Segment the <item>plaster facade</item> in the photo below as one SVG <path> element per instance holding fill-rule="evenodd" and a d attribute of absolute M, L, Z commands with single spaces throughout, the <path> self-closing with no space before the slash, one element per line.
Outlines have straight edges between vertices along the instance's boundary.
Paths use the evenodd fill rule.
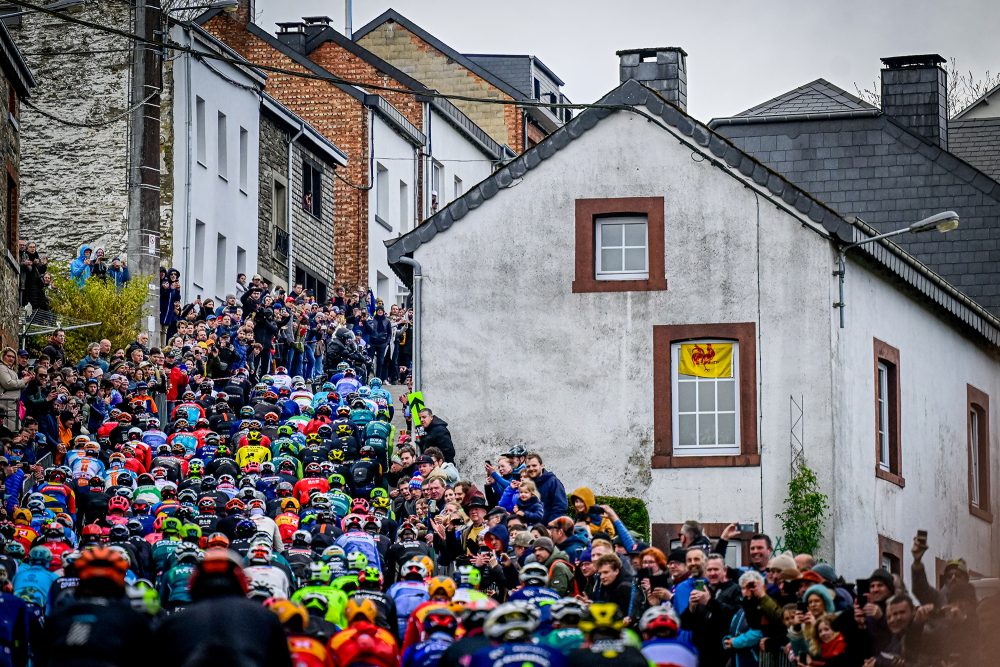
<path fill-rule="evenodd" d="M 869 273 L 852 259 L 848 271 L 849 328 L 840 331 L 836 318 L 835 253 L 824 231 L 800 213 L 787 211 L 749 179 L 720 162 L 717 167 L 675 139 L 674 130 L 619 111 L 604 120 L 502 191 L 412 254 L 423 267 L 423 391 L 428 404 L 451 425 L 462 469 L 474 470 L 500 450 L 520 441 L 542 452 L 547 466 L 569 486 L 588 485 L 600 494 L 637 496 L 647 502 L 652 523 L 679 523 L 694 517 L 705 523 L 752 522 L 776 537 L 791 467 L 791 398 L 804 405 L 803 437 L 806 461 L 817 473 L 833 507 L 821 552 L 847 578 L 865 576 L 878 564 L 878 534 L 906 542 L 918 527 L 932 529 L 931 557 L 966 557 L 974 570 L 995 573 L 997 545 L 988 524 L 970 515 L 962 485 L 967 475 L 965 452 L 965 382 L 994 393 L 1000 369 L 996 356 L 878 273 Z M 652 468 L 654 420 L 653 326 L 753 322 L 757 339 L 757 406 L 760 466 Z M 663 197 L 665 209 L 665 268 L 668 288 L 662 291 L 574 293 L 574 203 L 578 198 Z M 872 335 L 907 349 L 903 372 L 904 453 L 908 437 L 917 451 L 903 456 L 907 487 L 898 490 L 875 478 Z M 915 444 L 928 431 L 947 437 L 952 464 L 944 466 L 938 443 Z M 498 313 L 524 313 L 513 330 L 500 325 Z M 956 350 L 947 363 L 927 360 L 934 349 Z M 995 476 L 997 449 L 994 438 L 990 445 Z M 946 402 L 937 389 L 947 385 Z"/>

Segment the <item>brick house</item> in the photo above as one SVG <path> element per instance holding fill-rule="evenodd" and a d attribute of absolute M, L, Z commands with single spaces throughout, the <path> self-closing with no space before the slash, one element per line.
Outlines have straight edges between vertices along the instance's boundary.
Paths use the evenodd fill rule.
<path fill-rule="evenodd" d="M 534 145 L 563 124 L 571 115 L 559 109 L 549 109 L 513 104 L 517 102 L 568 103 L 560 88 L 564 83 L 534 56 L 511 56 L 495 54 L 462 54 L 395 10 L 390 9 L 353 33 L 353 39 L 367 49 L 428 86 L 443 93 L 501 100 L 512 104 L 504 105 L 456 100 L 455 105 L 494 139 L 519 153 Z"/>
<path fill-rule="evenodd" d="M 846 216 L 857 216 L 881 232 L 899 229 L 938 211 L 953 210 L 961 216 L 961 226 L 944 237 L 934 234 L 904 234 L 895 241 L 973 300 L 1000 315 L 1000 180 L 996 149 L 1000 144 L 1000 125 L 995 118 L 975 120 L 975 112 L 956 124 L 948 118 L 947 77 L 939 54 L 883 58 L 881 73 L 881 107 L 873 106 L 823 79 L 818 79 L 733 116 L 711 120 L 710 126 L 745 151 L 807 190 Z"/>
<path fill-rule="evenodd" d="M 8 113 L 0 130 L 0 154 L 3 160 L 6 176 L 0 183 L 0 206 L 3 212 L 2 217 L 4 248 L 4 260 L 0 262 L 0 288 L 6 296 L 0 303 L 0 339 L 5 346 L 17 344 L 18 333 L 19 255 L 19 175 L 21 144 L 20 119 L 20 100 L 28 97 L 35 86 L 33 75 L 5 26 L 0 22 L 0 98 L 6 100 Z"/>
<path fill-rule="evenodd" d="M 318 300 L 324 301 L 334 280 L 334 228 L 322 220 L 334 210 L 335 169 L 347 165 L 347 158 L 340 150 L 282 104 L 264 93 L 261 102 L 260 135 L 260 165 L 257 272 L 267 281 L 279 285 L 289 285 L 289 278 L 314 292 Z"/>
<path fill-rule="evenodd" d="M 426 86 L 331 28 L 326 17 L 308 17 L 300 21 L 280 24 L 278 34 L 271 35 L 252 22 L 254 1 L 243 0 L 237 12 L 207 11 L 197 22 L 254 64 L 291 69 L 323 77 L 339 77 L 368 86 L 398 87 L 413 93 L 386 91 L 373 94 L 351 85 L 268 72 L 266 93 L 306 121 L 347 156 L 347 165 L 335 182 L 333 221 L 334 238 L 333 279 L 349 285 L 368 285 L 388 302 L 400 299 L 405 293 L 389 268 L 383 243 L 414 227 L 434 209 L 433 202 L 443 205 L 486 176 L 512 153 L 453 105 L 432 95 Z"/>

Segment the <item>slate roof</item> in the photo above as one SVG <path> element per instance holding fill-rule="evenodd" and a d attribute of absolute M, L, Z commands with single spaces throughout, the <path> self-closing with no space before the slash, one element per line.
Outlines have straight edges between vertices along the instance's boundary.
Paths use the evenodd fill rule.
<path fill-rule="evenodd" d="M 995 315 L 1000 315 L 1000 183 L 966 159 L 970 152 L 948 152 L 874 108 L 871 113 L 786 116 L 769 118 L 766 122 L 748 122 L 743 116 L 711 120 L 710 125 L 741 148 L 847 216 L 857 216 L 881 232 L 893 231 L 942 210 L 955 210 L 961 217 L 961 227 L 945 236 L 937 234 L 904 234 L 894 241 L 958 289 Z"/>
<path fill-rule="evenodd" d="M 17 90 L 18 95 L 23 98 L 30 96 L 30 92 L 36 85 L 32 72 L 18 49 L 6 26 L 0 21 L 0 63 L 7 77 L 13 84 Z"/>
<path fill-rule="evenodd" d="M 528 98 L 520 91 L 488 70 L 434 36 L 395 10 L 389 9 L 353 33 L 353 39 L 360 40 L 366 35 L 383 24 L 390 21 L 397 23 L 440 52 L 504 92 L 516 100 L 522 101 Z"/>
<path fill-rule="evenodd" d="M 518 90 L 524 97 L 532 97 L 533 86 L 531 72 L 531 56 L 479 54 L 467 54 L 467 57 L 477 64 L 491 72 Z"/>
<path fill-rule="evenodd" d="M 982 104 L 990 104 L 990 99 L 1000 91 L 1000 83 L 987 91 L 981 96 L 969 104 L 957 114 L 956 114 L 952 120 L 960 120 L 978 106 Z"/>
<path fill-rule="evenodd" d="M 412 267 L 400 262 L 401 257 L 411 256 L 418 248 L 466 217 L 471 210 L 477 208 L 561 150 L 613 113 L 641 106 L 678 132 L 685 144 L 727 173 L 735 169 L 769 193 L 776 206 L 789 211 L 793 210 L 819 224 L 834 243 L 846 243 L 872 235 L 876 231 L 868 225 L 849 222 L 829 206 L 761 162 L 709 127 L 694 119 L 649 88 L 630 79 L 597 102 L 598 106 L 590 107 L 504 167 L 500 169 L 407 234 L 386 242 L 389 264 L 406 284 L 412 285 Z M 855 252 L 868 257 L 922 298 L 936 306 L 994 345 L 1000 347 L 1000 320 L 973 301 L 891 241 L 882 241 L 863 246 Z"/>
<path fill-rule="evenodd" d="M 1000 180 L 1000 118 L 981 118 L 983 119 L 949 120 L 948 133 L 949 151 L 996 180 Z"/>
<path fill-rule="evenodd" d="M 877 108 L 827 81 L 820 78 L 737 114 L 734 118 L 753 119 L 763 121 L 803 116 L 853 114 L 878 112 Z"/>

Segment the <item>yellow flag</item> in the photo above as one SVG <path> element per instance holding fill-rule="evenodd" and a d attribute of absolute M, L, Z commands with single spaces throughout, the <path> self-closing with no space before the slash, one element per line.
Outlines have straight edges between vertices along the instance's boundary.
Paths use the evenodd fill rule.
<path fill-rule="evenodd" d="M 733 343 L 698 343 L 696 344 L 682 344 L 680 350 L 679 366 L 678 370 L 680 374 L 691 376 L 714 378 L 733 378 Z"/>

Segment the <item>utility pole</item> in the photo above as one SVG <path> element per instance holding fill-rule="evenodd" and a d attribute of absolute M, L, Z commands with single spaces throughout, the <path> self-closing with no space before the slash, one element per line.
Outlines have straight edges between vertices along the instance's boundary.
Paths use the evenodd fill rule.
<path fill-rule="evenodd" d="M 149 281 L 144 316 L 143 328 L 149 331 L 154 344 L 159 344 L 159 287 L 158 274 L 160 259 L 160 114 L 162 82 L 162 49 L 155 49 L 149 42 L 163 38 L 161 0 L 135 0 L 135 34 L 142 40 L 135 40 L 133 46 L 132 84 L 130 92 L 132 111 L 129 136 L 129 179 L 128 248 L 129 269 L 134 277 L 145 276 Z"/>

